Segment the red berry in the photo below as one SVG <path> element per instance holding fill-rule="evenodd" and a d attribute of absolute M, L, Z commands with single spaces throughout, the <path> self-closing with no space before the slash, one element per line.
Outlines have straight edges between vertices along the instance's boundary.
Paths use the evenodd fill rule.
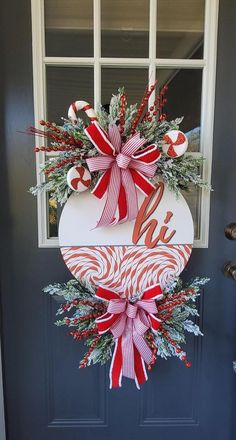
<path fill-rule="evenodd" d="M 185 365 L 188 369 L 189 368 L 192 366 L 191 362 L 186 362 Z"/>
<path fill-rule="evenodd" d="M 164 114 L 163 113 L 160 117 L 160 121 L 164 121 L 166 119 L 166 115 Z"/>

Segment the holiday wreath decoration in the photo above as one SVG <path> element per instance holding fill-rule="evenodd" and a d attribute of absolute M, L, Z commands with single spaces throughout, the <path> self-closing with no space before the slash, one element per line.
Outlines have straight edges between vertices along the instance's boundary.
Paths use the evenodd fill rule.
<path fill-rule="evenodd" d="M 134 379 L 138 388 L 147 380 L 146 364 L 150 371 L 158 356 L 165 357 L 175 355 L 184 361 L 187 367 L 192 366 L 180 345 L 185 342 L 185 331 L 201 334 L 198 325 L 188 318 L 198 316 L 196 301 L 201 286 L 207 282 L 207 278 L 198 278 L 184 286 L 179 277 L 189 260 L 193 243 L 193 220 L 188 206 L 180 191 L 194 184 L 201 187 L 208 186 L 202 181 L 199 171 L 203 158 L 198 159 L 185 154 L 188 146 L 188 137 L 178 129 L 182 118 L 169 122 L 163 111 L 166 100 L 166 85 L 155 97 L 153 105 L 147 108 L 150 96 L 156 92 L 156 83 L 146 90 L 139 106 L 127 104 L 127 98 L 123 88 L 112 96 L 108 113 L 102 106 L 97 113 L 86 101 L 75 101 L 70 107 L 62 126 L 46 121 L 40 121 L 43 131 L 32 127 L 27 132 L 45 137 L 49 144 L 43 147 L 35 147 L 35 151 L 55 152 L 55 157 L 47 158 L 41 172 L 47 177 L 42 184 L 30 189 L 33 194 L 43 191 L 49 191 L 52 203 L 65 204 L 60 218 L 59 229 L 59 240 L 61 252 L 66 265 L 75 278 L 65 284 L 51 284 L 43 290 L 47 293 L 61 296 L 63 300 L 58 310 L 57 315 L 67 314 L 55 324 L 68 326 L 70 335 L 77 341 L 83 339 L 89 348 L 80 364 L 81 369 L 93 363 L 104 363 L 111 358 L 110 377 L 110 388 L 121 387 L 122 376 Z M 76 116 L 80 110 L 88 118 L 88 124 Z"/>

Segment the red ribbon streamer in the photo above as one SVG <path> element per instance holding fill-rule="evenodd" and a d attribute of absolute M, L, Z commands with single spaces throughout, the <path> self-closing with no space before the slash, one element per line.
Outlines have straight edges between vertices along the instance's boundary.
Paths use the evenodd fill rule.
<path fill-rule="evenodd" d="M 97 319 L 96 322 L 99 334 L 103 334 L 110 330 L 115 339 L 115 346 L 110 368 L 110 388 L 121 387 L 122 376 L 134 379 L 138 389 L 147 379 L 147 375 L 144 361 L 149 365 L 152 357 L 152 352 L 144 337 L 145 332 L 150 328 L 156 332 L 160 326 L 161 321 L 157 316 L 157 311 L 156 300 L 160 300 L 163 296 L 159 283 L 158 284 L 146 289 L 139 300 L 133 303 L 130 302 L 126 299 L 121 298 L 118 294 L 111 290 L 99 287 L 96 293 L 97 297 L 108 302 L 107 312 Z"/>
<path fill-rule="evenodd" d="M 119 129 L 115 124 L 109 126 L 108 134 L 103 130 L 97 122 L 94 122 L 85 129 L 85 133 L 101 155 L 99 156 L 88 158 L 87 162 L 90 172 L 101 171 L 103 172 L 96 186 L 92 192 L 96 197 L 101 198 L 107 193 L 107 197 L 105 205 L 97 226 L 104 226 L 112 224 L 116 224 L 125 221 L 130 221 L 136 218 L 138 211 L 137 188 L 147 196 L 151 194 L 156 187 L 147 179 L 153 177 L 156 171 L 157 167 L 156 163 L 161 156 L 159 148 L 154 144 L 148 146 L 142 149 L 141 148 L 147 141 L 143 138 L 141 138 L 139 133 L 135 134 L 124 143 L 122 141 Z M 116 217 L 117 208 L 118 206 L 118 214 Z"/>

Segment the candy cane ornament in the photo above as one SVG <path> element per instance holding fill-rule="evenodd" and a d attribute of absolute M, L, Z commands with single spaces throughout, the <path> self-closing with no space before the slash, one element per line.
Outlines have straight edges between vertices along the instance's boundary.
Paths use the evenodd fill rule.
<path fill-rule="evenodd" d="M 71 104 L 68 111 L 68 117 L 73 124 L 76 124 L 78 119 L 77 118 L 77 112 L 80 111 L 84 111 L 87 115 L 91 122 L 97 121 L 97 117 L 95 112 L 91 105 L 88 102 L 80 100 L 81 101 L 76 101 Z"/>

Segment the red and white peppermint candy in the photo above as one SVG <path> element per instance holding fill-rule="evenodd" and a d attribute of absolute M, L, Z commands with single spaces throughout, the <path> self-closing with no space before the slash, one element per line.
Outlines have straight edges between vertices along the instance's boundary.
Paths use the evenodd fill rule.
<path fill-rule="evenodd" d="M 98 120 L 95 112 L 91 105 L 87 102 L 80 100 L 82 101 L 76 101 L 71 104 L 68 111 L 68 117 L 74 125 L 75 124 L 77 123 L 77 112 L 80 111 L 84 111 L 87 115 L 91 122 Z"/>
<path fill-rule="evenodd" d="M 162 147 L 164 153 L 168 155 L 169 157 L 174 158 L 182 156 L 186 151 L 188 147 L 188 140 L 185 134 L 182 132 L 178 130 L 170 130 L 170 131 L 166 133 L 163 137 L 163 141 L 165 142 Z"/>
<path fill-rule="evenodd" d="M 87 168 L 86 168 L 82 166 L 74 166 L 68 171 L 67 176 L 67 181 L 68 185 L 73 191 L 82 192 L 87 190 L 91 182 L 91 175 Z"/>

